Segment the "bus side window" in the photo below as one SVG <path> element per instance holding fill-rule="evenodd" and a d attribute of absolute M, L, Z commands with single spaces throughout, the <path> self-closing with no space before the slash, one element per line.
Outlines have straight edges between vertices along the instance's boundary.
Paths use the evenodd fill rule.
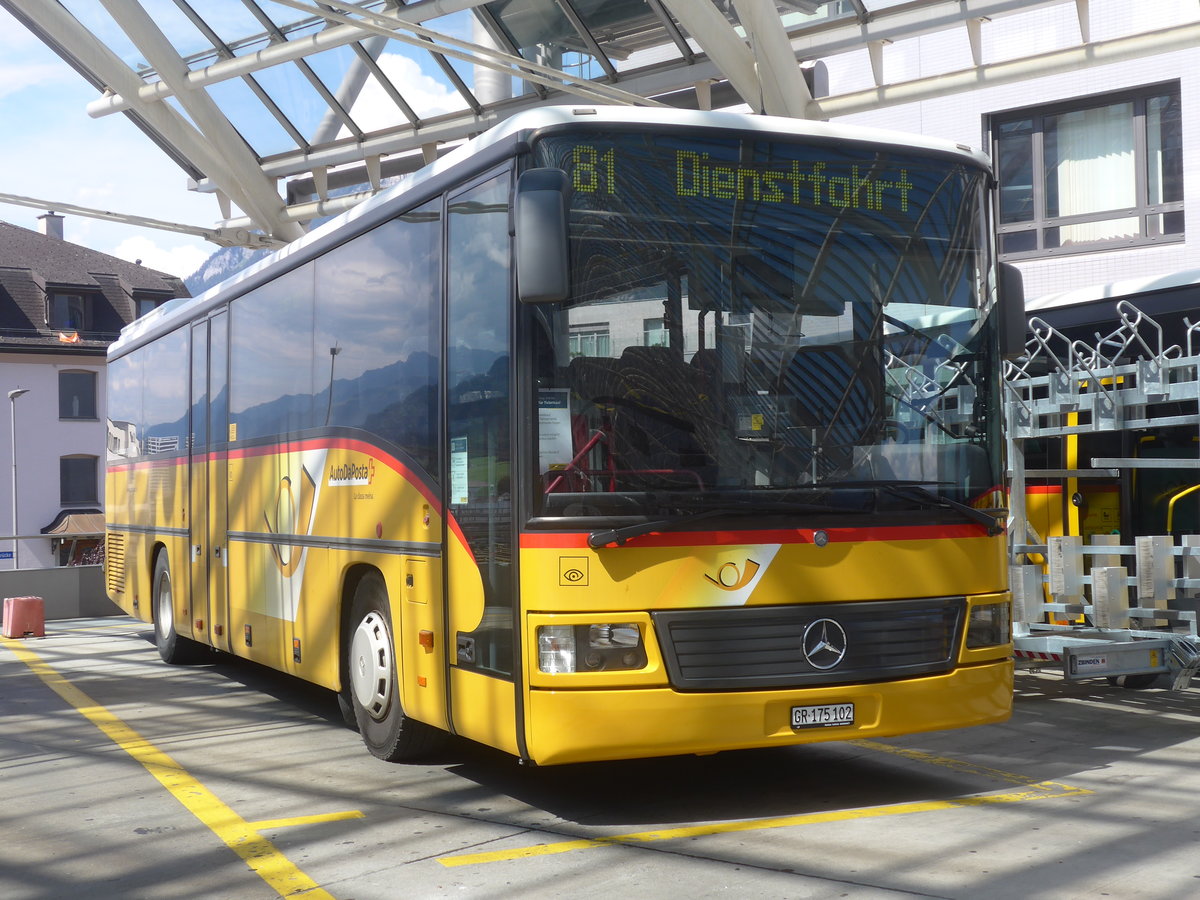
<path fill-rule="evenodd" d="M 365 429 L 406 454 L 405 463 L 415 463 L 433 480 L 436 471 L 438 419 L 437 391 L 440 344 L 441 202 L 439 198 L 385 223 L 318 259 L 316 278 L 316 425 L 327 429 Z"/>

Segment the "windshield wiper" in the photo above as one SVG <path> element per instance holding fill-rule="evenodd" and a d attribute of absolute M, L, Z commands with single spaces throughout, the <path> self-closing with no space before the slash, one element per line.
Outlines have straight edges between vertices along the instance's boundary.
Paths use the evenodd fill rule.
<path fill-rule="evenodd" d="M 722 516 L 741 516 L 754 515 L 767 516 L 783 514 L 838 514 L 863 515 L 871 510 L 776 498 L 751 497 L 737 498 L 724 498 L 714 495 L 710 501 L 713 505 L 704 507 L 697 511 L 646 522 L 636 523 L 612 529 L 594 531 L 588 535 L 588 545 L 594 549 L 612 545 L 621 546 L 631 538 L 655 532 L 676 530 L 695 522 Z M 702 498 L 694 495 L 690 498 L 674 498 L 669 504 L 681 507 L 706 502 Z"/>
<path fill-rule="evenodd" d="M 659 520 L 637 523 L 617 528 L 590 532 L 587 540 L 589 547 L 595 549 L 613 545 L 622 546 L 631 538 L 658 531 L 668 531 L 693 522 L 729 513 L 729 508 L 710 509 L 697 513 L 691 513 Z"/>
<path fill-rule="evenodd" d="M 899 498 L 916 501 L 931 507 L 952 509 L 985 526 L 989 536 L 994 536 L 1003 532 L 1003 528 L 994 516 L 984 511 L 932 492 L 918 484 L 912 483 L 886 483 L 878 485 L 881 489 Z"/>

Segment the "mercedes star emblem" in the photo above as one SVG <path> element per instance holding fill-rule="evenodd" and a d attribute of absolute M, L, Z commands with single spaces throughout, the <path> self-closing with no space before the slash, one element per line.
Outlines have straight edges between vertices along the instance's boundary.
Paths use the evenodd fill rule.
<path fill-rule="evenodd" d="M 847 649 L 847 636 L 843 627 L 835 619 L 823 618 L 810 623 L 805 629 L 802 644 L 804 656 L 808 663 L 818 670 L 828 670 L 837 666 L 844 659 Z"/>

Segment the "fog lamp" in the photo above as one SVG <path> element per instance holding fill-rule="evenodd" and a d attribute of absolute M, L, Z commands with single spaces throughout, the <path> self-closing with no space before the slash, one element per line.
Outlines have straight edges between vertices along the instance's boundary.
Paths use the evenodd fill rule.
<path fill-rule="evenodd" d="M 588 644 L 590 648 L 637 647 L 640 642 L 639 630 L 635 624 L 603 624 L 588 626 Z"/>

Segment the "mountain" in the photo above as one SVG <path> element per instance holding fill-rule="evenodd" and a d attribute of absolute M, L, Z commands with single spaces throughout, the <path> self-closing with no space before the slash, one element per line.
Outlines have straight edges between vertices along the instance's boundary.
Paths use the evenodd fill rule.
<path fill-rule="evenodd" d="M 260 249 L 251 249 L 239 247 L 222 247 L 216 251 L 191 275 L 184 281 L 193 298 L 214 285 L 228 278 L 267 255 L 271 251 Z"/>

